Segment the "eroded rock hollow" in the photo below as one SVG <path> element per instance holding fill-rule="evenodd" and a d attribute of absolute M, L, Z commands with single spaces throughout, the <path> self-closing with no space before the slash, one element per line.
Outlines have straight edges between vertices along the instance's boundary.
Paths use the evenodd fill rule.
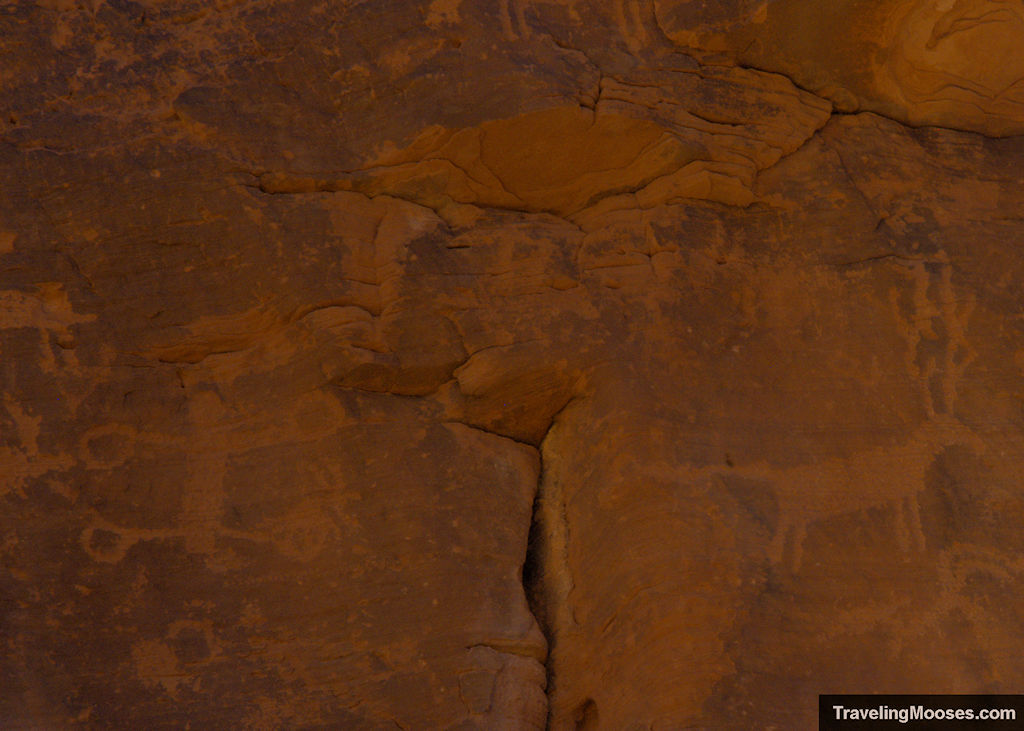
<path fill-rule="evenodd" d="M 11 728 L 687 729 L 815 728 L 818 693 L 1010 693 L 1024 688 L 1024 254 L 1024 7 L 1008 0 L 379 0 L 159 1 L 40 0 L 0 6 L 0 727 Z"/>

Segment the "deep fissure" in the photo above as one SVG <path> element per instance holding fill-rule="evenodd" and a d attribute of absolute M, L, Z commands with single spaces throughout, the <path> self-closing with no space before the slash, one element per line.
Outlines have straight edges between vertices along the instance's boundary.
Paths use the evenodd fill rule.
<path fill-rule="evenodd" d="M 551 621 L 545 584 L 545 565 L 547 556 L 548 542 L 545 537 L 545 523 L 543 511 L 545 495 L 545 463 L 542 443 L 538 450 L 540 465 L 537 480 L 537 487 L 532 508 L 531 524 L 529 529 L 527 547 L 522 570 L 522 581 L 528 607 L 547 643 L 547 653 L 544 661 L 545 677 L 545 693 L 548 699 L 547 720 L 545 728 L 550 728 L 552 694 L 555 682 L 553 670 L 553 655 L 555 644 L 555 633 Z"/>
<path fill-rule="evenodd" d="M 565 613 L 572 582 L 568 561 L 568 524 L 563 487 L 557 468 L 557 451 L 553 442 L 553 433 L 560 418 L 575 399 L 570 399 L 554 416 L 538 447 L 539 467 L 526 552 L 522 572 L 522 582 L 529 609 L 547 641 L 547 655 L 544 663 L 546 684 L 545 691 L 548 701 L 547 728 L 551 728 L 554 708 L 553 701 L 558 682 L 555 658 L 559 635 L 567 626 Z"/>

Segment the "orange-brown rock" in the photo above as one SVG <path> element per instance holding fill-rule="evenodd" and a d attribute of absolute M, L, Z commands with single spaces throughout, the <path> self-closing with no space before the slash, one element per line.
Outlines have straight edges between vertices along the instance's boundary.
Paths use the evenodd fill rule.
<path fill-rule="evenodd" d="M 959 0 L 809 2 L 581 0 L 212 3 L 99 1 L 10 3 L 0 14 L 0 727 L 18 728 L 678 729 L 815 728 L 818 693 L 1013 693 L 1024 685 L 1024 538 L 1024 331 L 1021 327 L 1024 209 L 1024 17 L 1015 3 Z"/>
<path fill-rule="evenodd" d="M 1020 3 L 1004 0 L 843 0 L 814 4 L 801 0 L 732 0 L 724 13 L 694 12 L 699 3 L 654 0 L 655 16 L 663 21 L 665 33 L 678 44 L 725 54 L 737 62 L 787 74 L 799 85 L 830 99 L 841 112 L 873 111 L 915 126 L 940 126 L 998 136 L 1024 134 L 1024 8 Z"/>

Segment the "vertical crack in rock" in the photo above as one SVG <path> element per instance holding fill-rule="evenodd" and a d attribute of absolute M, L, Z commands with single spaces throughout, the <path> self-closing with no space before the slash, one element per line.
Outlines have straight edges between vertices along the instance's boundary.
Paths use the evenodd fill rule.
<path fill-rule="evenodd" d="M 550 716 L 551 691 L 553 687 L 552 666 L 552 658 L 554 647 L 554 637 L 550 627 L 548 615 L 548 592 L 545 582 L 545 565 L 549 552 L 549 542 L 545 537 L 545 518 L 543 512 L 547 501 L 544 496 L 545 473 L 543 453 L 541 451 L 541 466 L 538 478 L 537 490 L 534 501 L 532 521 L 529 532 L 528 545 L 523 565 L 522 580 L 529 608 L 547 641 L 547 656 L 544 663 L 546 679 L 545 688 L 548 699 L 548 712 Z"/>
<path fill-rule="evenodd" d="M 573 623 L 568 599 L 573 586 L 568 556 L 569 535 L 564 488 L 559 468 L 560 456 L 558 448 L 558 422 L 567 405 L 554 418 L 539 447 L 540 469 L 526 556 L 523 569 L 523 582 L 529 607 L 547 640 L 549 652 L 545 663 L 548 704 L 548 729 L 554 716 L 553 701 L 557 688 L 557 664 L 558 640 Z"/>

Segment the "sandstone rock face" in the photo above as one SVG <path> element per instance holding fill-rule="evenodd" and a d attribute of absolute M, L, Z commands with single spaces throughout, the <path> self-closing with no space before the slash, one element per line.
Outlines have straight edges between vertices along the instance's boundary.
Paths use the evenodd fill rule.
<path fill-rule="evenodd" d="M 655 0 L 655 15 L 663 21 L 666 34 L 676 43 L 723 52 L 744 64 L 788 74 L 798 84 L 830 99 L 840 112 L 873 111 L 915 126 L 940 126 L 998 136 L 1022 134 L 1024 107 L 1024 8 L 1020 3 L 1004 0 L 842 0 L 826 3 L 809 3 L 802 0 L 747 0 L 721 4 L 729 9 L 716 15 L 707 12 L 699 3 Z"/>
<path fill-rule="evenodd" d="M 1018 3 L 976 0 L 766 1 L 425 0 L 421 2 L 96 2 L 14 3 L 0 9 L 0 557 L 0 725 L 6 728 L 678 729 L 814 728 L 819 692 L 1016 692 L 1024 685 L 1024 537 L 1024 300 L 1024 218 L 1024 16 Z"/>

